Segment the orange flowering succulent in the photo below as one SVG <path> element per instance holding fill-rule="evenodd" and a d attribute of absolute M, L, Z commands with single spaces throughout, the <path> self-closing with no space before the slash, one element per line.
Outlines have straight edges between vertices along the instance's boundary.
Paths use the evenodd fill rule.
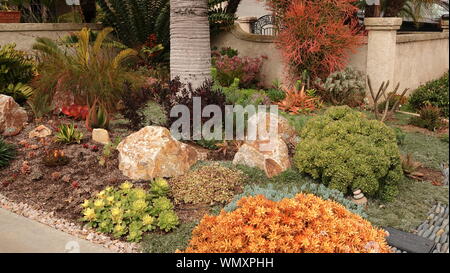
<path fill-rule="evenodd" d="M 311 194 L 299 193 L 294 199 L 284 199 L 278 202 L 269 200 L 261 195 L 254 197 L 244 197 L 238 203 L 238 209 L 228 213 L 223 211 L 217 216 L 204 216 L 199 225 L 194 229 L 192 238 L 188 247 L 184 252 L 189 253 L 389 253 L 390 249 L 385 240 L 387 233 L 380 229 L 373 227 L 370 223 L 359 216 L 350 212 L 343 206 L 333 201 L 325 200 Z"/>

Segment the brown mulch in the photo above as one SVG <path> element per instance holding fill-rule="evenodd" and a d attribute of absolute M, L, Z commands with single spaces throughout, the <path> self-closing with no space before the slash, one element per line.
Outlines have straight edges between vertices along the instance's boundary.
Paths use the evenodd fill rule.
<path fill-rule="evenodd" d="M 48 212 L 53 212 L 55 216 L 75 222 L 80 220 L 82 210 L 80 205 L 87 199 L 92 197 L 107 186 L 116 186 L 129 179 L 122 174 L 118 167 L 118 152 L 114 150 L 103 167 L 99 162 L 99 158 L 102 154 L 103 145 L 93 142 L 91 132 L 87 130 L 83 121 L 78 121 L 62 116 L 52 116 L 54 117 L 31 121 L 18 135 L 11 137 L 4 137 L 5 141 L 17 145 L 18 156 L 12 161 L 10 165 L 0 170 L 0 193 L 16 203 L 23 202 L 36 209 Z M 54 137 L 58 127 L 61 123 L 67 124 L 74 123 L 77 129 L 84 133 L 83 141 L 79 144 L 71 144 L 67 145 L 54 142 Z M 200 207 L 176 206 L 175 210 L 183 223 L 201 219 L 203 215 L 210 212 L 211 207 Z M 61 150 L 71 159 L 66 166 L 48 167 L 43 163 L 43 158 L 49 150 Z M 51 136 L 41 139 L 29 139 L 28 133 L 40 125 L 44 125 L 54 131 Z M 202 149 L 206 160 L 226 160 L 230 158 L 231 154 L 224 155 L 216 151 Z M 133 132 L 123 129 L 126 128 L 117 124 L 117 128 L 113 127 L 109 132 L 112 141 L 116 136 L 123 138 Z M 143 181 L 133 181 L 133 183 L 142 187 L 147 187 L 148 183 Z"/>
<path fill-rule="evenodd" d="M 419 167 L 410 177 L 415 179 L 417 180 L 426 181 L 431 183 L 436 186 L 442 186 L 444 177 L 441 171 L 430 168 L 424 167 Z"/>
<path fill-rule="evenodd" d="M 405 131 L 410 132 L 416 133 L 420 133 L 431 136 L 437 137 L 445 134 L 449 134 L 449 127 L 447 126 L 442 127 L 438 129 L 435 131 L 431 131 L 427 129 L 419 127 L 412 125 L 396 125 L 396 127 L 398 127 Z"/>

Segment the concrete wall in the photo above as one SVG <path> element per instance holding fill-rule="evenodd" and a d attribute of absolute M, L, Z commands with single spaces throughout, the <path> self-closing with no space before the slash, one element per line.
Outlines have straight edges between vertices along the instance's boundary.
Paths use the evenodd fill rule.
<path fill-rule="evenodd" d="M 9 23 L 7 24 L 0 24 L 0 45 L 11 43 L 15 43 L 17 46 L 16 48 L 20 50 L 31 51 L 32 47 L 37 37 L 45 37 L 53 39 L 57 39 L 65 36 L 73 32 L 81 30 L 85 26 L 94 29 L 100 29 L 102 25 L 94 24 L 85 24 L 63 23 L 37 23 L 39 24 L 31 23 Z"/>
<path fill-rule="evenodd" d="M 426 82 L 440 77 L 449 69 L 449 35 L 447 31 L 442 33 L 430 33 L 398 34 L 394 43 L 395 60 L 386 65 L 393 70 L 393 81 L 401 83 L 400 89 L 409 88 L 411 92 L 420 85 Z M 262 72 L 264 76 L 264 85 L 269 86 L 276 79 L 285 80 L 287 75 L 285 71 L 280 52 L 274 42 L 276 37 L 256 35 L 243 31 L 241 27 L 237 25 L 232 31 L 222 34 L 211 42 L 219 48 L 228 46 L 239 50 L 241 56 L 257 57 L 263 55 L 269 57 L 264 63 Z M 368 70 L 368 56 L 375 56 L 368 53 L 369 47 L 367 39 L 364 44 L 354 52 L 350 53 L 348 66 L 356 69 L 366 74 Z M 379 71 L 372 72 L 371 78 L 375 78 L 378 74 L 383 75 L 383 72 L 388 69 L 384 64 L 379 64 L 374 67 Z M 387 81 L 383 76 L 378 79 L 373 79 L 375 90 L 379 86 L 377 81 Z M 380 45 L 374 47 L 373 44 L 371 48 L 380 48 Z M 369 69 L 373 69 L 373 65 Z"/>
<path fill-rule="evenodd" d="M 241 0 L 237 10 L 236 15 L 238 18 L 247 17 L 261 17 L 270 13 L 269 9 L 265 6 L 264 1 L 265 0 Z"/>
<path fill-rule="evenodd" d="M 408 88 L 413 90 L 422 84 L 430 80 L 438 78 L 449 70 L 449 34 L 448 33 L 427 33 L 403 34 L 397 35 L 396 57 L 394 78 L 395 82 L 400 82 L 400 89 Z"/>

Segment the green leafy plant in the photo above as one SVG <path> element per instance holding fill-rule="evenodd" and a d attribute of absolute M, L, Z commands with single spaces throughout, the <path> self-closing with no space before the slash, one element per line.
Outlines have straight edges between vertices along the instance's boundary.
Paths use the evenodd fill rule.
<path fill-rule="evenodd" d="M 59 130 L 56 134 L 56 142 L 59 142 L 67 144 L 76 143 L 80 143 L 83 137 L 83 133 L 74 128 L 75 127 L 73 123 L 71 124 L 62 124 L 59 126 Z"/>
<path fill-rule="evenodd" d="M 16 149 L 14 145 L 6 143 L 1 137 L 0 140 L 0 168 L 2 168 L 8 166 L 10 161 L 15 158 L 16 154 Z"/>
<path fill-rule="evenodd" d="M 110 118 L 108 113 L 105 107 L 95 101 L 92 106 L 91 106 L 88 114 L 86 120 L 86 127 L 90 129 L 99 128 L 107 129 L 109 126 Z"/>
<path fill-rule="evenodd" d="M 95 228 L 97 231 L 111 234 L 117 238 L 125 236 L 128 241 L 135 242 L 139 242 L 142 238 L 143 233 L 154 230 L 158 228 L 166 232 L 170 231 L 179 224 L 179 220 L 173 209 L 173 205 L 169 199 L 160 192 L 151 191 L 151 193 L 141 188 L 134 188 L 132 183 L 128 182 L 124 182 L 119 188 L 108 187 L 98 193 L 95 197 L 90 200 L 86 200 L 83 204 L 83 216 L 82 221 L 88 222 L 88 226 Z M 150 188 L 155 188 L 153 181 Z M 160 185 L 156 187 L 161 187 L 162 180 L 159 180 Z M 168 182 L 165 182 L 166 187 Z"/>
<path fill-rule="evenodd" d="M 441 127 L 442 127 L 443 123 L 440 117 L 441 116 L 441 112 L 440 108 L 431 105 L 427 105 L 422 108 L 419 112 L 420 116 L 418 117 L 412 117 L 410 120 L 410 124 L 427 129 L 433 131 Z"/>
<path fill-rule="evenodd" d="M 102 154 L 103 155 L 99 156 L 99 164 L 102 166 L 104 166 L 109 158 L 110 158 L 113 152 L 114 151 L 118 148 L 117 147 L 121 141 L 121 139 L 120 137 L 116 137 L 113 142 L 111 142 L 103 146 Z"/>
<path fill-rule="evenodd" d="M 34 77 L 35 69 L 35 64 L 31 58 L 26 53 L 15 49 L 16 45 L 14 44 L 7 44 L 0 47 L 0 94 L 11 96 L 20 104 L 24 102 L 32 95 L 33 91 L 31 87 L 27 85 Z"/>
<path fill-rule="evenodd" d="M 400 159 L 400 155 L 394 131 L 383 123 L 375 120 L 369 120 L 360 112 L 353 110 L 347 106 L 329 108 L 323 115 L 317 116 L 308 121 L 300 133 L 301 145 L 298 145 L 294 160 L 295 166 L 302 172 L 310 175 L 332 189 L 336 189 L 344 193 L 349 193 L 360 188 L 364 194 L 381 198 L 387 200 L 392 200 L 397 194 L 397 185 L 403 176 Z"/>
<path fill-rule="evenodd" d="M 143 248 L 143 252 L 148 253 L 174 253 L 178 249 L 183 249 L 187 247 L 188 243 L 191 238 L 192 231 L 197 224 L 195 221 L 190 223 L 184 223 L 182 224 L 171 232 L 166 234 L 158 233 L 150 233 L 145 235 L 142 242 Z"/>
<path fill-rule="evenodd" d="M 218 84 L 214 84 L 213 89 L 217 92 L 221 92 L 225 95 L 227 103 L 236 105 L 240 105 L 244 106 L 251 105 L 270 104 L 271 100 L 270 99 L 264 90 L 252 89 L 244 89 L 239 87 L 240 80 L 237 78 L 235 78 L 233 83 L 228 87 L 224 87 Z"/>
<path fill-rule="evenodd" d="M 196 204 L 211 205 L 225 203 L 229 202 L 233 197 L 235 193 L 242 189 L 244 176 L 241 172 L 229 169 L 218 164 L 213 164 L 208 166 L 204 166 L 198 169 L 193 170 L 182 176 L 174 178 L 169 181 L 170 187 L 170 193 L 176 204 L 184 203 L 187 204 Z"/>
<path fill-rule="evenodd" d="M 394 132 L 395 131 L 397 142 L 398 145 L 403 145 L 405 142 L 406 137 L 406 133 L 400 128 L 396 127 L 393 127 Z"/>
<path fill-rule="evenodd" d="M 440 78 L 436 80 L 427 83 L 421 86 L 414 91 L 410 96 L 408 101 L 412 108 L 418 111 L 428 104 L 439 107 L 442 112 L 442 116 L 449 117 L 449 73 L 447 72 Z"/>
<path fill-rule="evenodd" d="M 41 118 L 46 115 L 52 111 L 53 111 L 53 107 L 50 100 L 49 94 L 43 94 L 40 96 L 34 96 L 29 100 L 27 102 L 31 108 L 36 118 Z"/>
<path fill-rule="evenodd" d="M 351 68 L 347 68 L 343 70 L 335 72 L 328 76 L 324 82 L 319 78 L 315 81 L 315 85 L 317 88 L 319 94 L 322 99 L 335 105 L 347 105 L 356 106 L 361 104 L 366 94 L 365 89 L 366 87 L 364 75 L 362 73 Z"/>
<path fill-rule="evenodd" d="M 266 91 L 267 96 L 271 99 L 272 102 L 277 102 L 281 101 L 285 99 L 286 95 L 285 91 L 283 90 L 279 81 L 277 80 L 276 79 L 273 83 L 271 88 L 267 90 Z"/>
<path fill-rule="evenodd" d="M 75 100 L 75 104 L 83 105 L 87 105 L 92 109 L 96 102 L 103 107 L 105 111 L 111 114 L 117 109 L 117 105 L 124 91 L 123 87 L 126 82 L 130 82 L 134 90 L 141 86 L 144 80 L 141 74 L 137 72 L 129 70 L 125 64 L 127 60 L 137 55 L 136 51 L 130 48 L 117 52 L 117 50 L 103 44 L 109 33 L 113 31 L 111 28 L 106 28 L 99 32 L 94 41 L 91 41 L 91 30 L 84 28 L 75 34 L 79 37 L 77 43 L 71 46 L 60 46 L 54 41 L 50 39 L 39 37 L 33 47 L 33 49 L 37 50 L 40 61 L 38 68 L 40 76 L 33 84 L 36 90 L 34 97 L 48 95 L 51 99 L 56 92 L 67 92 L 69 96 L 73 96 Z"/>

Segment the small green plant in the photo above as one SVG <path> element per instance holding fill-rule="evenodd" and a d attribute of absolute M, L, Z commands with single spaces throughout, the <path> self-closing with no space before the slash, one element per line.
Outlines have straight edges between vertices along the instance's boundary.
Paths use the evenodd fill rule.
<path fill-rule="evenodd" d="M 397 127 L 393 127 L 394 132 L 395 131 L 397 142 L 398 145 L 403 145 L 405 142 L 406 134 L 402 129 Z"/>
<path fill-rule="evenodd" d="M 59 126 L 59 130 L 56 134 L 56 142 L 59 142 L 67 144 L 76 143 L 80 143 L 83 137 L 83 133 L 74 128 L 75 127 L 73 123 L 71 124 L 62 124 Z"/>
<path fill-rule="evenodd" d="M 394 131 L 383 123 L 376 120 L 369 120 L 360 112 L 353 110 L 347 106 L 331 107 L 322 115 L 315 117 L 308 121 L 300 133 L 301 145 L 297 146 L 294 162 L 299 171 L 311 175 L 314 179 L 318 179 L 329 188 L 336 189 L 346 194 L 358 189 L 362 190 L 365 195 L 378 197 L 385 200 L 391 200 L 398 194 L 397 184 L 403 177 L 398 146 Z"/>
<path fill-rule="evenodd" d="M 16 149 L 14 145 L 6 143 L 1 137 L 0 140 L 0 168 L 2 168 L 9 165 L 9 162 L 13 159 L 14 159 L 17 153 L 16 154 Z"/>
<path fill-rule="evenodd" d="M 285 91 L 282 89 L 281 84 L 279 81 L 280 80 L 274 80 L 270 89 L 266 90 L 266 95 L 270 98 L 272 102 L 277 102 L 281 101 L 285 99 L 286 95 Z"/>
<path fill-rule="evenodd" d="M 412 117 L 410 120 L 410 124 L 433 131 L 434 131 L 439 128 L 442 127 L 443 123 L 440 117 L 441 117 L 441 111 L 438 107 L 430 105 L 426 105 L 421 109 L 419 113 L 421 115 L 418 117 Z"/>
<path fill-rule="evenodd" d="M 351 68 L 346 68 L 345 70 L 334 72 L 323 81 L 319 78 L 315 81 L 315 85 L 319 92 L 320 97 L 324 100 L 333 104 L 334 105 L 341 105 L 348 104 L 346 105 L 356 106 L 361 104 L 365 96 L 365 89 L 366 87 L 364 74 Z"/>
<path fill-rule="evenodd" d="M 86 123 L 86 127 L 90 129 L 100 128 L 107 129 L 109 126 L 110 118 L 108 113 L 105 107 L 99 104 L 97 100 L 96 100 L 91 107 L 87 116 Z"/>
<path fill-rule="evenodd" d="M 418 111 L 428 104 L 430 104 L 437 107 L 441 110 L 441 114 L 446 117 L 450 116 L 449 115 L 449 73 L 447 72 L 440 78 L 436 80 L 427 83 L 421 86 L 412 93 L 408 101 L 412 108 Z"/>
<path fill-rule="evenodd" d="M 113 152 L 113 150 L 114 152 L 121 141 L 121 139 L 120 137 L 116 137 L 113 142 L 111 142 L 103 146 L 102 154 L 99 158 L 99 164 L 102 166 L 104 166 L 109 158 L 110 158 Z"/>
<path fill-rule="evenodd" d="M 143 248 L 143 252 L 148 253 L 174 253 L 178 249 L 182 249 L 186 248 L 191 238 L 192 231 L 198 223 L 194 222 L 189 223 L 185 223 L 176 228 L 170 233 L 165 234 L 159 233 L 150 233 L 145 235 L 142 242 Z"/>
<path fill-rule="evenodd" d="M 36 118 L 41 118 L 49 113 L 54 110 L 53 109 L 50 99 L 48 94 L 41 94 L 43 95 L 35 96 L 35 95 L 31 97 L 31 99 L 27 101 L 27 102 L 31 108 Z"/>
<path fill-rule="evenodd" d="M 92 227 L 100 232 L 112 234 L 116 239 L 125 236 L 128 241 L 135 242 L 139 242 L 142 238 L 143 233 L 157 229 L 167 232 L 176 227 L 179 223 L 178 217 L 173 210 L 173 204 L 164 194 L 168 188 L 167 181 L 159 179 L 158 182 L 152 182 L 151 187 L 153 189 L 163 187 L 165 191 L 147 191 L 141 188 L 134 188 L 132 183 L 128 182 L 124 182 L 119 188 L 108 187 L 97 194 L 90 200 L 86 200 L 83 204 L 83 216 L 82 221 L 88 222 L 88 226 Z M 157 187 L 154 183 L 158 183 Z"/>

